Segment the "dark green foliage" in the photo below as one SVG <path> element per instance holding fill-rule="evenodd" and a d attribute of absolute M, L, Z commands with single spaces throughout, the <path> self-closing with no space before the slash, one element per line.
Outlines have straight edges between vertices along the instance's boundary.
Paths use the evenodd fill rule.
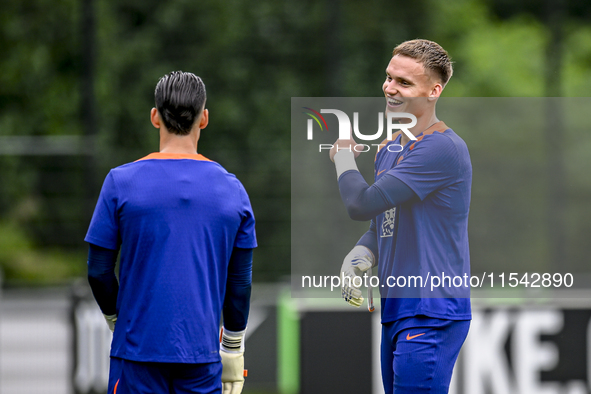
<path fill-rule="evenodd" d="M 525 8 L 514 13 L 505 3 L 480 0 L 393 2 L 383 0 L 355 1 L 310 1 L 173 0 L 165 2 L 150 0 L 95 0 L 94 107 L 96 138 L 87 144 L 93 156 L 42 156 L 0 155 L 0 229 L 13 235 L 13 239 L 0 232 L 0 262 L 10 278 L 40 279 L 19 271 L 19 261 L 42 263 L 51 249 L 83 257 L 85 248 L 83 239 L 101 183 L 109 169 L 158 150 L 158 134 L 148 121 L 157 79 L 173 70 L 186 70 L 201 76 L 207 87 L 210 124 L 203 132 L 198 151 L 235 173 L 249 192 L 257 220 L 259 247 L 255 253 L 255 281 L 275 281 L 290 273 L 290 97 L 355 96 L 380 96 L 385 69 L 394 45 L 419 36 L 440 42 L 456 62 L 456 71 L 444 96 L 543 96 L 546 31 L 535 12 Z M 85 135 L 82 80 L 84 57 L 82 2 L 75 0 L 6 0 L 0 8 L 0 136 Z M 532 260 L 544 255 L 544 220 L 528 223 L 518 230 L 535 232 L 533 239 L 510 237 L 496 218 L 511 219 L 513 209 L 530 208 L 535 214 L 548 208 L 543 197 L 531 202 L 531 190 L 491 199 L 500 183 L 517 187 L 524 172 L 514 171 L 518 153 L 498 165 L 489 150 L 490 144 L 507 144 L 502 138 L 475 134 L 466 137 L 479 174 L 488 178 L 476 180 L 471 224 L 473 256 L 480 260 L 498 259 L 491 236 L 501 244 L 512 243 L 514 249 L 527 242 L 526 250 L 539 250 Z M 584 235 L 589 228 L 589 182 L 579 181 L 590 155 L 582 143 L 567 142 L 566 155 L 575 154 L 581 165 L 566 167 L 568 181 L 571 204 L 565 211 L 569 257 L 580 268 L 588 250 Z M 586 95 L 590 86 L 591 32 L 580 23 L 589 8 L 586 2 L 570 2 L 577 15 L 567 13 L 564 70 L 556 83 L 562 83 L 565 95 Z M 526 174 L 538 174 L 531 182 L 541 194 L 548 190 L 539 174 L 542 164 L 523 167 Z M 80 265 L 68 270 L 53 270 L 56 279 L 78 274 Z M 67 264 L 85 265 L 83 259 L 60 257 Z"/>

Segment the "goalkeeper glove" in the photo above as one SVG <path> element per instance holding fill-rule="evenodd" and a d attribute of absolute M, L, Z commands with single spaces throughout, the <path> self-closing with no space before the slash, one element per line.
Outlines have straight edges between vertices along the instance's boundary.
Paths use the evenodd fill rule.
<path fill-rule="evenodd" d="M 117 316 L 116 314 L 110 315 L 106 315 L 104 314 L 105 319 L 111 332 L 114 332 L 115 326 L 116 320 L 117 322 Z"/>
<path fill-rule="evenodd" d="M 223 328 L 222 331 L 220 353 L 222 360 L 222 376 L 223 394 L 241 394 L 243 387 L 245 378 L 244 361 L 244 337 L 246 329 L 242 331 L 236 332 L 229 331 Z"/>
<path fill-rule="evenodd" d="M 373 254 L 367 247 L 360 245 L 356 245 L 344 259 L 341 270 L 342 290 L 342 298 L 351 305 L 359 308 L 363 302 L 362 291 L 358 288 L 361 286 L 363 273 L 368 270 L 373 266 L 375 259 Z M 357 276 L 361 279 L 354 280 Z"/>

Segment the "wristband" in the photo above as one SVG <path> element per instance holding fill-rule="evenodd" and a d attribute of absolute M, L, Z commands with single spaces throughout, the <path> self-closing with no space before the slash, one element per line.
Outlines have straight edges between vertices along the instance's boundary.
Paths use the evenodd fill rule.
<path fill-rule="evenodd" d="M 220 347 L 222 351 L 229 353 L 240 353 L 244 352 L 244 338 L 246 329 L 236 332 L 230 331 L 224 328 L 222 328 L 221 342 Z"/>
<path fill-rule="evenodd" d="M 345 171 L 352 170 L 359 171 L 355 161 L 354 153 L 350 150 L 342 149 L 344 150 L 340 150 L 335 154 L 334 159 L 337 175 L 337 180 Z"/>

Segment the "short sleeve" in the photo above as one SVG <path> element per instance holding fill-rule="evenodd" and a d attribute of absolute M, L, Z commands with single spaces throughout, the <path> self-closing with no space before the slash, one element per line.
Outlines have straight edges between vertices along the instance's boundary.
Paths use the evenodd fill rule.
<path fill-rule="evenodd" d="M 434 133 L 423 137 L 420 141 L 413 142 L 406 153 L 405 152 L 393 169 L 389 170 L 387 173 L 399 179 L 407 185 L 418 195 L 421 200 L 424 200 L 426 196 L 435 191 L 450 185 L 457 180 L 459 169 L 459 162 L 457 149 L 453 141 L 445 135 L 441 133 Z"/>
<path fill-rule="evenodd" d="M 107 176 L 103 184 L 91 221 L 88 231 L 85 238 L 85 241 L 101 247 L 114 250 L 118 249 L 120 243 L 119 226 L 119 222 L 117 214 L 118 196 L 116 185 L 111 171 Z"/>
<path fill-rule="evenodd" d="M 257 247 L 255 228 L 255 220 L 249 198 L 243 186 L 240 183 L 241 209 L 241 223 L 236 238 L 234 246 L 235 247 L 247 249 Z"/>

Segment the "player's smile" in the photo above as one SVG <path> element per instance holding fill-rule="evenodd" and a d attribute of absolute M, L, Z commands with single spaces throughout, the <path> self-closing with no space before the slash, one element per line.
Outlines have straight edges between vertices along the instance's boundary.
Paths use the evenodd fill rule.
<path fill-rule="evenodd" d="M 387 101 L 388 108 L 395 110 L 400 107 L 403 103 L 403 101 L 397 99 L 392 97 L 386 97 Z"/>

